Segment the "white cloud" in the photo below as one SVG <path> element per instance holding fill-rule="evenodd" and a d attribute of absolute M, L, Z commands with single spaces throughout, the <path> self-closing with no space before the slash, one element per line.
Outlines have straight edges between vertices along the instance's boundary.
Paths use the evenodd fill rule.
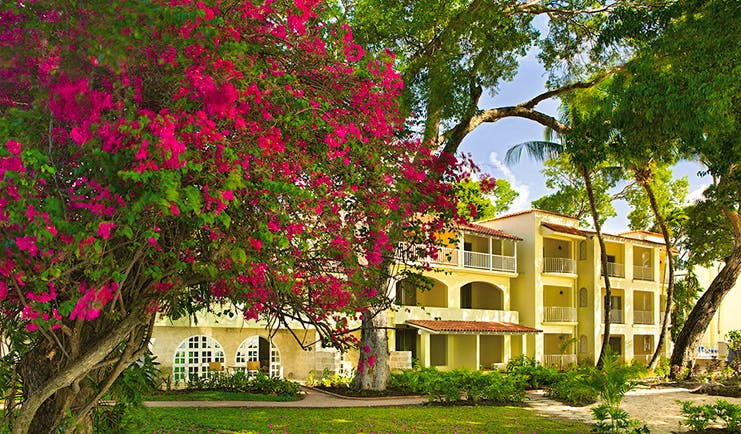
<path fill-rule="evenodd" d="M 710 184 L 704 184 L 706 185 L 701 185 L 693 190 L 689 191 L 686 197 L 686 202 L 690 204 L 694 203 L 704 198 L 704 191 L 708 188 Z"/>
<path fill-rule="evenodd" d="M 498 159 L 498 154 L 495 152 L 491 152 L 489 156 L 489 160 L 491 164 L 496 170 L 502 174 L 502 177 L 510 183 L 513 190 L 517 191 L 519 195 L 514 201 L 509 210 L 509 212 L 517 212 L 531 208 L 530 191 L 530 187 L 517 179 L 512 171 L 502 161 Z"/>

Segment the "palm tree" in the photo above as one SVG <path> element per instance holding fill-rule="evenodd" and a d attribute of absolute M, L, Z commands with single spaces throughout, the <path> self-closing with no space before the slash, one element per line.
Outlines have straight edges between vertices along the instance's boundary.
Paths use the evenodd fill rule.
<path fill-rule="evenodd" d="M 605 285 L 605 290 L 603 318 L 604 328 L 602 345 L 597 363 L 597 367 L 601 369 L 604 363 L 604 357 L 609 348 L 611 297 L 611 287 L 609 277 L 607 273 L 608 267 L 608 260 L 597 207 L 592 184 L 592 173 L 591 169 L 595 166 L 593 158 L 579 158 L 586 153 L 573 151 L 587 148 L 583 146 L 576 146 L 573 140 L 576 135 L 572 133 L 568 136 L 562 136 L 562 142 L 567 145 L 553 141 L 534 141 L 522 143 L 514 146 L 508 150 L 505 156 L 505 164 L 517 164 L 523 152 L 527 152 L 530 157 L 537 161 L 542 162 L 564 154 L 568 154 L 584 181 L 588 199 L 590 211 L 598 240 L 601 254 L 601 267 Z M 579 145 L 587 144 L 590 140 L 587 134 L 585 143 Z M 552 136 L 550 132 L 546 137 Z"/>

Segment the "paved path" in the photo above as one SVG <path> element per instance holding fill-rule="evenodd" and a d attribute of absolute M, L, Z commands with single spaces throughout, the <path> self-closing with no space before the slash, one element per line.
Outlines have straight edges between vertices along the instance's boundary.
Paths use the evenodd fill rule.
<path fill-rule="evenodd" d="M 683 420 L 677 400 L 692 401 L 698 404 L 704 404 L 713 403 L 720 399 L 725 400 L 734 404 L 741 405 L 741 398 L 733 398 L 700 394 L 693 394 L 690 389 L 674 387 L 672 388 L 662 388 L 640 389 L 629 392 L 625 397 L 621 406 L 632 418 L 640 420 L 650 428 L 652 434 L 668 434 L 689 432 L 685 427 L 679 427 L 679 421 Z M 538 413 L 583 421 L 588 423 L 592 421 L 591 409 L 594 405 L 583 407 L 571 407 L 547 398 L 542 392 L 529 394 L 528 406 Z"/>
<path fill-rule="evenodd" d="M 354 407 L 379 407 L 402 406 L 419 405 L 428 401 L 426 397 L 393 397 L 371 398 L 358 398 L 344 397 L 311 388 L 302 387 L 305 394 L 304 399 L 297 401 L 278 402 L 266 401 L 145 401 L 143 406 L 150 407 L 209 407 L 232 408 L 246 407 L 261 408 L 331 408 Z"/>

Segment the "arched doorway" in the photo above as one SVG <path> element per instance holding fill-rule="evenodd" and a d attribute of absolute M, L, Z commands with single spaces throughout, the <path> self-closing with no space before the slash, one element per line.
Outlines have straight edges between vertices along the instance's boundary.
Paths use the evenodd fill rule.
<path fill-rule="evenodd" d="M 219 342 L 209 336 L 201 335 L 196 335 L 185 339 L 176 349 L 173 362 L 173 380 L 175 384 L 188 382 L 199 377 L 204 377 L 208 378 L 210 370 L 210 363 L 215 362 L 224 363 L 224 352 L 222 347 Z"/>
<path fill-rule="evenodd" d="M 246 367 L 248 362 L 260 361 L 260 371 L 267 373 L 271 377 L 278 378 L 282 377 L 282 370 L 279 350 L 272 342 L 261 336 L 251 336 L 242 342 L 236 351 L 235 362 L 238 367 Z"/>

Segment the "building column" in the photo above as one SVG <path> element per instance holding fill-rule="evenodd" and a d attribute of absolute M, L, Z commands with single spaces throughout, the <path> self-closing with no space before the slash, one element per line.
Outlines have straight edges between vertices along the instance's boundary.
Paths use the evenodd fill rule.
<path fill-rule="evenodd" d="M 509 362 L 509 361 L 512 357 L 512 335 L 504 335 L 503 338 L 503 355 L 502 362 L 505 364 Z"/>
<path fill-rule="evenodd" d="M 430 367 L 430 334 L 422 332 L 420 335 L 420 346 L 418 355 L 423 367 Z"/>

